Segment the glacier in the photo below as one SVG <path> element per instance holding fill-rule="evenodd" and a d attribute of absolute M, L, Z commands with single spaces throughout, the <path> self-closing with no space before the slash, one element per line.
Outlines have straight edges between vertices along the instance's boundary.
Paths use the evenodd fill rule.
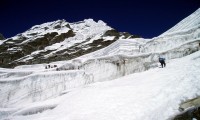
<path fill-rule="evenodd" d="M 169 119 L 179 113 L 179 104 L 184 101 L 198 97 L 200 92 L 200 73 L 199 69 L 200 65 L 200 8 L 198 10 L 164 33 L 157 37 L 150 39 L 139 38 L 133 39 L 120 39 L 108 46 L 99 50 L 68 61 L 60 61 L 49 63 L 56 66 L 55 68 L 45 69 L 46 64 L 26 65 L 18 66 L 14 69 L 10 69 L 0 68 L 0 119 L 21 120 L 71 120 L 109 120 L 113 119 L 120 120 L 154 120 Z M 167 67 L 163 69 L 159 68 L 158 57 L 163 55 L 167 60 Z M 81 22 L 79 26 L 71 25 L 75 29 L 81 29 Z M 91 24 L 93 20 L 87 20 L 86 23 Z M 57 45 L 45 49 L 54 49 Z M 99 20 L 98 24 L 106 24 Z M 81 32 L 90 32 L 85 30 Z"/>

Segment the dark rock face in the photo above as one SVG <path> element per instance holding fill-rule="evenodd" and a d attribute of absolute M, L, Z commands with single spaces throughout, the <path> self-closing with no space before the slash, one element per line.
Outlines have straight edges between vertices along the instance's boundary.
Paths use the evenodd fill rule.
<path fill-rule="evenodd" d="M 198 120 L 200 120 L 200 107 L 194 107 L 190 109 L 185 112 L 184 112 L 181 114 L 176 116 L 173 120 L 193 120 L 194 118 Z"/>
<path fill-rule="evenodd" d="M 25 62 L 17 62 L 13 61 L 16 60 L 25 56 L 29 54 L 30 54 L 35 51 L 44 49 L 45 47 L 53 44 L 59 42 L 63 41 L 66 38 L 72 37 L 75 35 L 72 30 L 70 30 L 66 33 L 63 33 L 59 35 L 55 32 L 45 34 L 43 37 L 33 39 L 33 40 L 24 44 L 18 44 L 26 40 L 28 38 L 23 37 L 19 37 L 19 39 L 17 40 L 9 39 L 4 43 L 1 45 L 0 46 L 0 67 L 14 67 L 18 65 L 30 64 L 35 63 L 41 63 L 46 62 L 39 58 L 45 54 L 43 54 L 33 57 L 35 58 L 34 60 L 36 61 L 30 60 L 29 60 Z M 6 51 L 10 48 L 20 48 L 12 51 Z M 46 53 L 48 53 L 47 51 Z"/>
<path fill-rule="evenodd" d="M 196 98 L 188 100 L 180 104 L 179 110 L 182 112 L 180 114 L 175 116 L 172 120 L 193 120 L 194 118 L 198 120 L 200 120 L 200 97 L 196 97 Z"/>
<path fill-rule="evenodd" d="M 109 30 L 104 33 L 104 36 L 114 36 L 119 37 L 120 35 L 121 34 L 117 31 L 113 29 L 111 30 Z"/>
<path fill-rule="evenodd" d="M 5 39 L 3 35 L 0 33 L 0 40 L 4 40 Z"/>
<path fill-rule="evenodd" d="M 141 36 L 137 35 L 131 35 L 131 34 L 127 32 L 123 32 L 120 34 L 124 36 L 123 39 L 132 38 L 141 38 Z"/>

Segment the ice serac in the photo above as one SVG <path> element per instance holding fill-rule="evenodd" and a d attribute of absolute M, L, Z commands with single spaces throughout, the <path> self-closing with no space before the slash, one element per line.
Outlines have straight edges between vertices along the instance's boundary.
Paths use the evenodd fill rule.
<path fill-rule="evenodd" d="M 72 47 L 74 45 L 82 50 L 89 50 L 87 45 L 100 46 L 102 41 L 113 40 L 118 40 L 104 48 L 75 58 L 67 61 L 57 61 L 46 64 L 28 65 L 18 66 L 14 69 L 0 69 L 0 95 L 1 93 L 0 103 L 1 107 L 0 112 L 3 111 L 4 117 L 11 115 L 11 118 L 15 119 L 22 118 L 26 119 L 25 115 L 34 114 L 38 117 L 36 113 L 55 108 L 55 112 L 59 113 L 60 109 L 66 108 L 61 115 L 67 115 L 66 119 L 101 119 L 104 115 L 108 120 L 117 118 L 115 116 L 118 112 L 116 108 L 122 107 L 120 115 L 117 119 L 121 118 L 129 120 L 147 119 L 156 120 L 154 119 L 168 118 L 178 110 L 178 105 L 184 97 L 194 98 L 199 90 L 198 81 L 199 75 L 197 69 L 199 66 L 199 55 L 200 45 L 200 30 L 199 26 L 200 16 L 199 18 L 200 10 L 198 10 L 176 25 L 170 30 L 157 37 L 150 39 L 136 38 L 138 39 L 123 39 L 124 37 L 101 21 L 96 22 L 90 19 L 75 23 L 70 23 L 68 29 L 73 31 L 75 35 L 58 43 L 48 46 L 43 50 L 53 50 L 43 57 L 49 58 L 55 55 L 59 55 L 59 52 L 69 47 L 73 53 L 76 49 Z M 167 68 L 162 71 L 158 70 L 159 68 L 142 73 L 134 74 L 133 77 L 119 78 L 127 75 L 148 70 L 152 68 L 158 67 L 158 56 L 163 56 L 166 58 Z M 179 58 L 186 57 L 181 59 L 183 64 L 188 64 L 184 67 L 184 71 L 190 70 L 188 74 L 183 74 L 179 71 L 182 69 L 178 61 L 174 62 L 171 59 Z M 26 58 L 22 58 L 17 61 L 32 59 L 33 55 L 40 53 L 42 51 L 36 51 Z M 117 78 L 128 80 L 123 82 L 111 81 Z M 57 100 L 56 104 L 48 103 L 51 99 Z M 110 81 L 106 84 L 111 84 L 112 87 L 104 85 L 103 81 Z M 163 100 L 166 96 L 171 96 L 170 102 L 168 102 L 169 99 Z M 84 86 L 95 82 L 102 82 L 94 85 Z M 58 102 L 64 96 L 66 102 Z M 107 102 L 107 105 L 96 104 L 96 102 L 103 103 Z M 172 88 L 174 88 L 179 91 L 176 95 Z M 167 70 L 172 70 L 176 73 L 167 73 Z M 114 116 L 106 113 L 111 110 Z M 104 87 L 105 93 L 102 90 L 101 83 Z M 124 112 L 127 113 L 125 117 L 121 114 Z M 56 116 L 52 116 L 48 119 L 54 119 Z M 10 109 L 10 107 L 15 108 L 7 111 L 4 109 Z M 151 78 L 142 78 L 146 75 Z M 31 29 L 39 29 L 36 26 Z M 82 41 L 84 38 L 88 38 L 86 41 Z M 123 94 L 117 94 L 124 90 Z M 169 69 L 167 65 L 170 60 Z M 195 52 L 195 54 L 185 57 Z M 194 63 L 194 67 L 189 67 Z M 159 71 L 160 76 L 156 74 Z M 133 97 L 129 99 L 130 94 Z M 160 103 L 156 106 L 158 100 Z M 119 99 L 118 103 L 114 102 Z M 144 90 L 148 87 L 148 91 Z M 142 93 L 138 95 L 138 91 Z M 145 108 L 149 106 L 149 110 Z M 34 119 L 34 115 L 30 117 Z M 161 89 L 166 86 L 166 89 Z M 187 92 L 184 96 L 181 95 Z M 112 93 L 115 93 L 112 98 Z M 165 112 L 167 114 L 161 115 Z M 41 104 L 37 104 L 39 101 Z M 177 69 L 173 67 L 174 65 Z M 101 96 L 99 97 L 99 92 Z"/>
<path fill-rule="evenodd" d="M 9 72 L 0 74 L 0 78 L 1 78 L 0 82 L 1 92 L 0 90 L 1 95 L 0 102 L 0 107 L 8 107 L 19 105 L 23 105 L 23 106 L 33 102 L 40 101 L 55 97 L 61 95 L 64 90 L 68 90 L 88 84 L 92 82 L 92 80 L 89 75 L 85 74 L 85 72 L 83 71 L 54 71 L 44 72 L 40 71 L 39 73 L 34 73 L 23 71 L 19 72 Z"/>

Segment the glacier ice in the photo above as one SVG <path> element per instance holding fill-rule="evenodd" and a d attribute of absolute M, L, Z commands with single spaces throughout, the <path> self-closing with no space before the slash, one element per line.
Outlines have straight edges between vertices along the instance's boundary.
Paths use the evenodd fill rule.
<path fill-rule="evenodd" d="M 0 101 L 0 106 L 3 107 L 8 107 L 19 105 L 25 105 L 33 102 L 45 100 L 50 98 L 55 97 L 60 95 L 62 91 L 82 86 L 91 82 L 92 82 L 92 78 L 83 71 L 75 71 L 71 70 L 73 71 L 55 71 L 43 72 L 35 73 L 21 77 L 17 77 L 1 78 L 0 83 L 0 92 L 1 96 Z"/>

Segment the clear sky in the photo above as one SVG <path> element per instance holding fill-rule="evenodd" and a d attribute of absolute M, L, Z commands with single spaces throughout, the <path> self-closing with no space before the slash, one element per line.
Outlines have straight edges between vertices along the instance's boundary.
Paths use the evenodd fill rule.
<path fill-rule="evenodd" d="M 157 36 L 164 32 L 173 26 L 181 20 L 186 17 L 192 13 L 200 7 L 200 0 L 136 0 L 75 0 L 0 0 L 0 31 L 6 38 L 11 37 L 17 34 L 25 31 L 34 25 L 42 24 L 43 23 L 53 21 L 60 19 L 64 19 L 69 22 L 75 22 L 83 20 L 88 18 L 92 18 L 96 21 L 98 20 L 102 20 L 112 27 L 121 32 L 130 32 L 128 33 L 139 35 L 145 38 L 149 38 Z"/>

